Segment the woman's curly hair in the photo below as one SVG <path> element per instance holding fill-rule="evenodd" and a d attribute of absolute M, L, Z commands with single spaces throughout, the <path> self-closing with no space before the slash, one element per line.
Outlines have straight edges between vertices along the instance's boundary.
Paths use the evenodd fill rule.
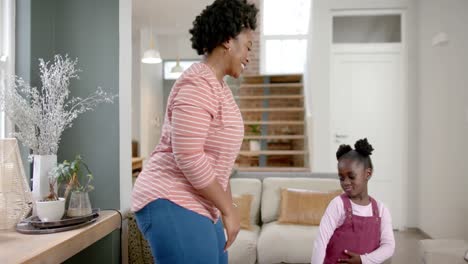
<path fill-rule="evenodd" d="M 256 30 L 258 8 L 253 4 L 247 3 L 247 0 L 215 0 L 214 3 L 206 7 L 201 14 L 196 17 L 193 23 L 193 28 L 188 31 L 192 36 L 191 38 L 192 46 L 197 52 L 200 55 L 211 52 L 216 47 L 231 38 L 235 38 L 244 29 Z"/>

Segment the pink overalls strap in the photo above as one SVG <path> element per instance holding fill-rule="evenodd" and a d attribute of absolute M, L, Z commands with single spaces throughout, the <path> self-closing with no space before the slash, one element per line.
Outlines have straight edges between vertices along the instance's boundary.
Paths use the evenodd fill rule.
<path fill-rule="evenodd" d="M 347 196 L 346 194 L 341 194 L 340 197 L 342 199 L 344 207 L 345 213 L 345 221 L 343 222 L 347 222 L 352 220 L 353 213 L 352 210 L 352 206 L 350 200 Z"/>

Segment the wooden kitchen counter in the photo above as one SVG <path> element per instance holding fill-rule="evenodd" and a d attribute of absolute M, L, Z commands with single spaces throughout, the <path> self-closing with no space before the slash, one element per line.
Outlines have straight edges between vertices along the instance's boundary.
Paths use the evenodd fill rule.
<path fill-rule="evenodd" d="M 99 217 L 96 222 L 78 229 L 52 234 L 36 234 L 32 235 L 22 234 L 12 230 L 0 230 L 0 263 L 4 264 L 17 263 L 61 263 L 109 234 L 115 230 L 120 228 L 121 222 L 121 218 L 118 212 L 110 210 L 105 211 L 101 211 Z"/>

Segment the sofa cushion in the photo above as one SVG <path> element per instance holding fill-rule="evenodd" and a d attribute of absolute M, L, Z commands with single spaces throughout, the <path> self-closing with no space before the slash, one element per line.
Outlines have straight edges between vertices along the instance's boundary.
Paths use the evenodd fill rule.
<path fill-rule="evenodd" d="M 238 195 L 249 194 L 253 196 L 253 199 L 251 205 L 250 211 L 250 215 L 251 223 L 255 225 L 259 225 L 260 206 L 260 202 L 262 190 L 262 185 L 261 181 L 257 179 L 239 178 L 235 178 L 230 180 L 231 191 L 233 196 Z"/>
<path fill-rule="evenodd" d="M 257 250 L 258 254 L 258 264 L 287 263 L 310 263 L 314 241 L 318 231 L 318 226 L 293 225 L 281 224 L 275 221 L 263 225 L 258 240 Z"/>
<path fill-rule="evenodd" d="M 255 264 L 257 259 L 257 243 L 260 227 L 254 224 L 250 230 L 245 230 L 241 229 L 236 238 L 234 242 L 228 250 L 228 256 L 229 264 Z"/>
<path fill-rule="evenodd" d="M 286 188 L 281 188 L 281 199 L 278 223 L 300 224 L 307 225 L 319 225 L 322 217 L 328 205 L 333 198 L 341 194 L 342 190 L 337 190 L 329 192 L 323 192 L 300 189 Z"/>
<path fill-rule="evenodd" d="M 250 216 L 252 200 L 253 200 L 253 196 L 249 194 L 244 194 L 242 195 L 233 195 L 233 202 L 236 204 L 240 219 L 240 225 L 241 229 L 245 229 L 250 230 L 252 225 Z"/>
<path fill-rule="evenodd" d="M 445 263 L 458 264 L 464 264 L 468 263 L 463 258 L 466 250 L 468 249 L 468 242 L 462 240 L 440 239 L 427 239 L 421 240 L 419 242 L 421 262 L 427 264 Z"/>
<path fill-rule="evenodd" d="M 262 195 L 261 210 L 262 222 L 267 223 L 278 220 L 280 204 L 280 192 L 281 188 L 291 188 L 321 191 L 332 191 L 341 189 L 338 179 L 329 179 L 307 178 L 270 178 L 266 178 L 263 180 Z"/>

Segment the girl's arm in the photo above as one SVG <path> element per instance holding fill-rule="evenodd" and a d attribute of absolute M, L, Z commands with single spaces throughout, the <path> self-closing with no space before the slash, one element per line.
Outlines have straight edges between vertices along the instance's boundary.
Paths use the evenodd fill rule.
<path fill-rule="evenodd" d="M 343 221 L 344 211 L 342 199 L 338 196 L 331 201 L 326 210 L 321 220 L 318 233 L 315 240 L 312 253 L 311 264 L 323 264 L 325 258 L 327 245 L 336 228 L 340 226 Z"/>
<path fill-rule="evenodd" d="M 381 230 L 381 234 L 380 247 L 374 251 L 368 254 L 361 255 L 361 260 L 363 264 L 378 264 L 382 263 L 393 255 L 395 247 L 394 232 L 393 234 L 392 221 L 391 216 L 389 210 L 382 204 L 382 213 Z"/>

